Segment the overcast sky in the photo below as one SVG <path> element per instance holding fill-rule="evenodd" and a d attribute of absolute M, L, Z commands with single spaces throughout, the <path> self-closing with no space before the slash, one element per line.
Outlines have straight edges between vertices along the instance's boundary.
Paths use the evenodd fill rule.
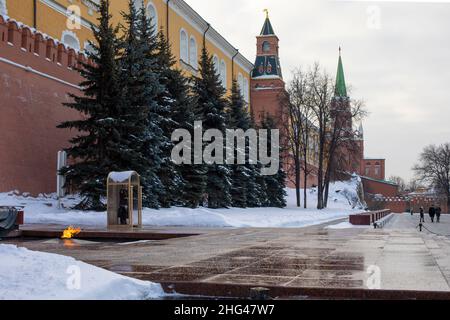
<path fill-rule="evenodd" d="M 352 86 L 352 98 L 363 99 L 370 114 L 364 122 L 366 157 L 381 157 L 387 159 L 386 176 L 399 175 L 408 180 L 413 177 L 412 168 L 424 146 L 434 143 L 450 142 L 450 0 L 438 0 L 433 3 L 407 2 L 403 1 L 393 2 L 336 1 L 330 0 L 185 0 L 250 60 L 254 61 L 256 49 L 256 36 L 261 30 L 264 20 L 263 8 L 269 9 L 272 24 L 280 40 L 280 55 L 285 80 L 289 82 L 291 70 L 300 66 L 306 67 L 317 61 L 328 71 L 335 74 L 337 66 L 338 49 L 341 45 L 347 84 Z"/>

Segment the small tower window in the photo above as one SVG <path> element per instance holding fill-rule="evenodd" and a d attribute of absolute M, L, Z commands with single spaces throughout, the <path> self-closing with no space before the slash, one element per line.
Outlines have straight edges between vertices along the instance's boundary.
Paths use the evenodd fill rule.
<path fill-rule="evenodd" d="M 269 42 L 268 41 L 264 41 L 263 44 L 262 48 L 263 52 L 267 53 L 268 52 L 271 50 L 271 46 Z"/>

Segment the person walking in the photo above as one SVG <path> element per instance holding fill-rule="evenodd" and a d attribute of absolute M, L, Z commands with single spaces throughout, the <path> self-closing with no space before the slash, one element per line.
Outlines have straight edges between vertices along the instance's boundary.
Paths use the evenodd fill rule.
<path fill-rule="evenodd" d="M 442 211 L 441 207 L 439 205 L 436 209 L 436 213 L 437 223 L 440 223 L 440 218 Z"/>
<path fill-rule="evenodd" d="M 433 204 L 429 209 L 429 215 L 431 219 L 431 222 L 434 223 L 434 219 L 436 214 L 436 210 Z"/>
<path fill-rule="evenodd" d="M 422 207 L 420 207 L 420 223 L 425 222 L 424 213 L 424 208 Z"/>

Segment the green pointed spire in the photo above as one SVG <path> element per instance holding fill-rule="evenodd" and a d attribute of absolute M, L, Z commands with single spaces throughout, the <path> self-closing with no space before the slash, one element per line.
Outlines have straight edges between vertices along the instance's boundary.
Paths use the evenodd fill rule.
<path fill-rule="evenodd" d="M 266 19 L 264 24 L 260 35 L 263 36 L 271 35 L 275 35 L 275 33 L 270 21 L 268 11 L 268 9 L 265 9 L 264 11 L 266 14 Z"/>
<path fill-rule="evenodd" d="M 339 57 L 337 73 L 336 79 L 335 94 L 336 97 L 347 97 L 347 92 L 345 80 L 343 65 L 341 55 L 341 48 L 339 48 Z"/>

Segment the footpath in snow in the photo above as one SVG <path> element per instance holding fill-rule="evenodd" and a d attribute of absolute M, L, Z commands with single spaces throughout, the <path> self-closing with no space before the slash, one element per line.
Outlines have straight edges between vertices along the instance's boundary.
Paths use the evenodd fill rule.
<path fill-rule="evenodd" d="M 158 299 L 164 296 L 164 292 L 160 285 L 145 281 L 138 280 L 122 276 L 112 272 L 81 262 L 69 257 L 53 254 L 32 251 L 12 245 L 0 245 L 0 300 L 134 300 Z"/>
<path fill-rule="evenodd" d="M 143 214 L 143 222 L 144 226 L 167 227 L 209 227 L 214 228 L 233 227 L 237 228 L 244 227 L 267 228 L 296 228 L 320 224 L 346 217 L 350 214 L 361 211 L 363 207 L 359 201 L 357 194 L 359 177 L 346 182 L 336 182 L 330 186 L 330 198 L 328 208 L 324 210 L 315 209 L 317 198 L 317 190 L 308 188 L 308 197 L 309 209 L 296 208 L 295 190 L 287 188 L 288 198 L 288 205 L 285 209 L 275 208 L 252 208 L 244 209 L 236 208 L 215 210 L 204 208 L 192 209 L 176 207 L 158 210 L 144 209 Z M 4 205 L 25 206 L 25 224 L 50 224 L 99 227 L 106 226 L 106 213 L 90 212 L 84 212 L 67 209 L 58 209 L 56 196 L 25 197 L 12 192 L 0 194 L 0 206 Z M 80 199 L 67 197 L 62 202 L 65 208 L 73 207 Z"/>

